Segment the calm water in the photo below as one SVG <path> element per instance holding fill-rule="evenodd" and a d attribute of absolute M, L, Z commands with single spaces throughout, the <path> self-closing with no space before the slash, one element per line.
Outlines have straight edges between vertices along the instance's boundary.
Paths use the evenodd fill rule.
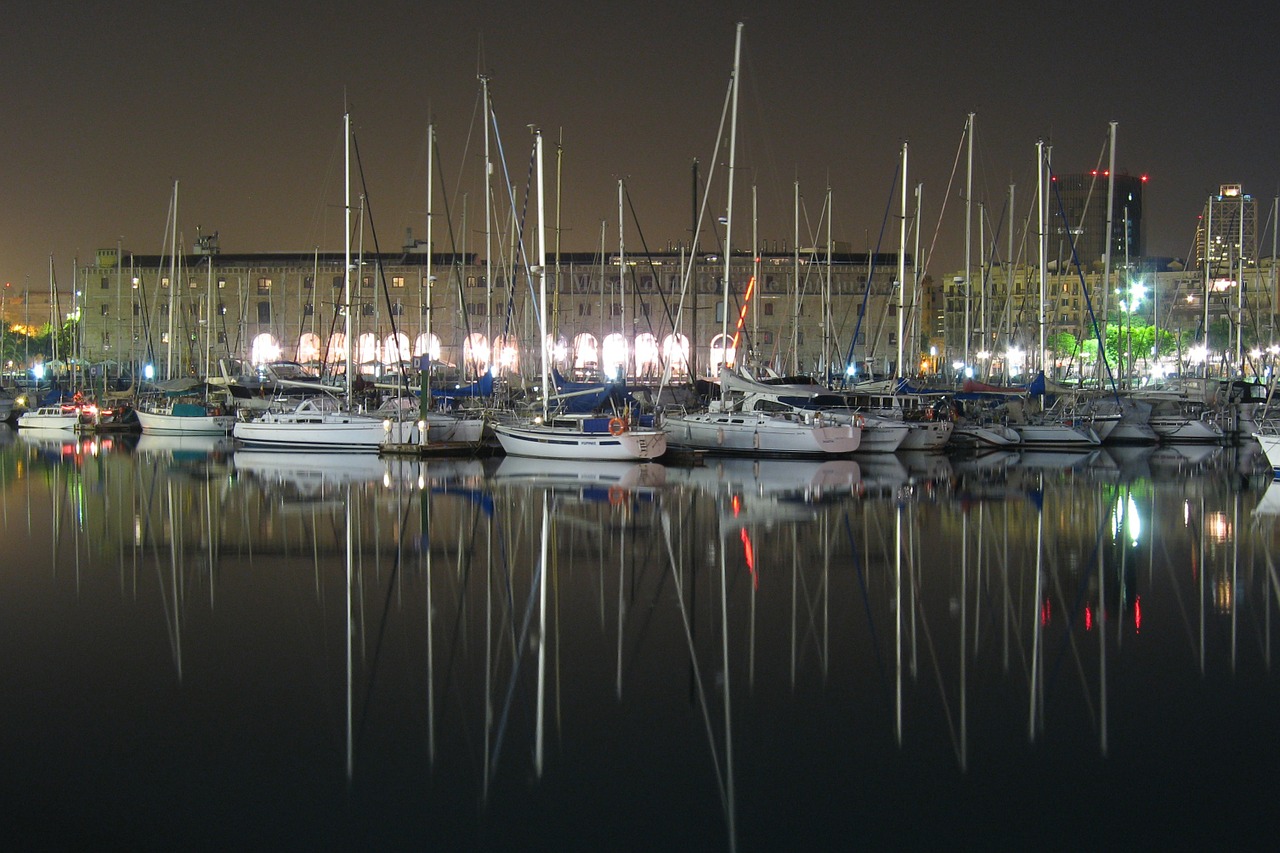
<path fill-rule="evenodd" d="M 1276 661 L 1280 624 L 1269 474 L 1254 450 L 1211 448 L 956 457 L 905 456 L 824 463 L 713 461 L 703 468 L 540 463 L 520 460 L 417 462 L 228 451 L 209 443 L 18 436 L 0 433 L 4 559 L 0 569 L 0 707 L 5 841 L 16 848 L 77 846 L 620 850 L 752 850 L 914 846 L 1183 848 L 1260 846 L 1273 829 L 1280 774 Z"/>

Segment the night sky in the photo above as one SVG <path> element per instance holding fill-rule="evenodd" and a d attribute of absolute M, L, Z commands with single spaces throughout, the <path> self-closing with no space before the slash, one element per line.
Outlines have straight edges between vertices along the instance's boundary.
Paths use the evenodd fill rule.
<path fill-rule="evenodd" d="M 1259 199 L 1270 254 L 1270 206 L 1277 189 L 1276 142 L 1280 137 L 1274 28 L 1263 4 L 1004 3 L 700 2 L 388 2 L 133 2 L 9 3 L 0 37 L 0 175 L 0 280 L 47 290 L 49 254 L 54 255 L 60 289 L 69 290 L 72 261 L 118 243 L 139 254 L 161 253 L 173 180 L 180 181 L 179 228 L 188 248 L 200 229 L 219 232 L 223 252 L 342 250 L 342 112 L 349 103 L 379 242 L 384 251 L 400 247 L 408 227 L 425 236 L 427 124 L 434 118 L 445 187 L 437 181 L 435 244 L 446 251 L 444 198 L 471 251 L 483 249 L 478 72 L 488 73 L 509 174 L 521 198 L 529 166 L 532 123 L 545 131 L 548 187 L 554 187 L 556 139 L 563 137 L 561 245 L 567 251 L 588 251 L 617 248 L 617 179 L 625 178 L 636 219 L 626 221 L 628 253 L 690 239 L 690 164 L 698 158 L 705 179 L 718 155 L 714 143 L 731 71 L 735 21 L 744 21 L 734 245 L 749 243 L 751 184 L 759 188 L 759 235 L 771 244 L 792 239 L 793 181 L 801 182 L 804 244 L 818 224 L 828 183 L 834 198 L 834 238 L 859 251 L 875 246 L 886 210 L 899 208 L 894 176 L 903 139 L 911 143 L 910 183 L 924 182 L 923 244 L 937 244 L 928 272 L 948 275 L 962 262 L 964 164 L 947 191 L 968 111 L 976 112 L 975 196 L 998 219 L 1009 183 L 1017 183 L 1021 217 L 1034 194 L 1035 140 L 1052 142 L 1055 170 L 1069 174 L 1102 165 L 1109 120 L 1118 121 L 1117 170 L 1148 175 L 1145 233 L 1149 254 L 1187 256 L 1203 200 L 1222 183 L 1240 183 Z M 724 213 L 724 171 L 713 173 L 712 215 Z M 881 248 L 897 251 L 897 226 L 889 221 Z"/>

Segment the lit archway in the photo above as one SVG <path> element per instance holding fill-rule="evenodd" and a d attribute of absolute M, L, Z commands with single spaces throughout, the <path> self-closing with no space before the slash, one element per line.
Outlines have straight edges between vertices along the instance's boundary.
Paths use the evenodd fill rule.
<path fill-rule="evenodd" d="M 635 339 L 635 368 L 637 376 L 643 378 L 656 378 L 661 374 L 662 366 L 659 354 L 659 347 L 656 337 L 650 333 L 643 333 Z"/>
<path fill-rule="evenodd" d="M 720 368 L 725 363 L 732 365 L 735 361 L 735 350 L 732 337 L 727 335 L 716 335 L 711 341 L 708 367 L 710 376 L 717 376 Z"/>
<path fill-rule="evenodd" d="M 399 332 L 387 337 L 383 343 L 382 357 L 383 364 L 387 366 L 398 366 L 404 361 L 407 365 L 410 355 L 410 342 L 406 333 Z"/>
<path fill-rule="evenodd" d="M 519 368 L 519 341 L 515 335 L 500 335 L 495 338 L 492 356 L 494 363 L 498 368 L 500 374 L 504 373 L 509 374 L 517 372 Z"/>
<path fill-rule="evenodd" d="M 424 333 L 418 335 L 414 342 L 413 354 L 416 359 L 425 355 L 429 356 L 432 361 L 439 361 L 441 353 L 441 344 L 439 339 L 434 333 L 428 334 Z"/>
<path fill-rule="evenodd" d="M 486 338 L 482 333 L 476 332 L 465 338 L 463 349 L 464 368 L 467 376 L 478 376 L 488 369 L 490 362 L 490 349 Z"/>
<path fill-rule="evenodd" d="M 688 338 L 681 334 L 667 336 L 662 343 L 662 357 L 665 363 L 670 366 L 671 375 L 685 377 L 689 376 L 689 360 L 690 346 Z"/>
<path fill-rule="evenodd" d="M 320 362 L 320 337 L 314 333 L 309 332 L 301 335 L 297 350 L 296 360 L 303 364 L 314 364 Z"/>
<path fill-rule="evenodd" d="M 573 366 L 575 370 L 588 370 L 598 368 L 600 363 L 597 340 L 592 334 L 583 332 L 577 335 L 574 339 L 572 349 Z"/>
<path fill-rule="evenodd" d="M 612 333 L 605 338 L 603 344 L 603 355 L 601 366 L 608 378 L 615 379 L 626 379 L 630 353 L 625 337 L 620 333 Z"/>
<path fill-rule="evenodd" d="M 270 333 L 262 333 L 254 338 L 250 350 L 250 360 L 255 365 L 259 365 L 280 359 L 281 349 L 280 345 Z"/>
<path fill-rule="evenodd" d="M 337 332 L 330 336 L 327 350 L 323 355 L 325 361 L 330 364 L 341 364 L 345 362 L 346 358 L 346 339 L 345 334 L 341 332 Z"/>
<path fill-rule="evenodd" d="M 379 340 L 375 334 L 367 332 L 360 335 L 357 340 L 355 360 L 360 365 L 370 364 L 379 361 Z"/>

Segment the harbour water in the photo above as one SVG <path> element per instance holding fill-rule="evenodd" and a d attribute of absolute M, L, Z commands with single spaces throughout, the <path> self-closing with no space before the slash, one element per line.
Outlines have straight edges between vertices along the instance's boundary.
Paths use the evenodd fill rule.
<path fill-rule="evenodd" d="M 1279 705 L 1280 583 L 1273 555 L 1280 496 L 1255 448 L 1155 448 L 972 457 L 899 455 L 827 462 L 713 460 L 696 468 L 503 459 L 431 461 L 233 451 L 225 441 L 88 438 L 0 433 L 4 559 L 0 575 L 4 837 L 17 849 L 78 847 L 359 849 L 750 850 L 915 847 L 1259 847 L 1273 834 L 1280 762 Z"/>

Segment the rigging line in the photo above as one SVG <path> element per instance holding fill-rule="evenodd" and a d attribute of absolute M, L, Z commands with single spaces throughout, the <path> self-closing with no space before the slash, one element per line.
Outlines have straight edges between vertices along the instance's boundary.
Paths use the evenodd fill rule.
<path fill-rule="evenodd" d="M 400 342 L 400 335 L 396 321 L 396 316 L 387 284 L 384 264 L 381 261 L 381 252 L 375 224 L 362 160 L 356 135 L 353 130 L 352 140 L 361 187 L 364 199 L 365 210 L 368 216 L 370 233 L 374 244 L 374 251 L 377 258 L 377 270 L 383 298 L 387 308 L 388 321 L 396 347 L 397 364 L 402 378 L 407 368 L 407 361 Z M 352 365 L 347 365 L 349 371 Z M 352 310 L 348 305 L 348 311 Z"/>
<path fill-rule="evenodd" d="M 1111 385 L 1112 392 L 1119 403 L 1119 395 L 1117 386 L 1105 353 L 1105 341 L 1095 313 L 1087 284 L 1077 254 L 1074 237 L 1068 228 L 1067 240 L 1070 248 L 1071 263 L 1077 273 L 1094 333 L 1098 343 L 1099 356 Z M 1063 224 L 1069 226 L 1060 189 L 1051 165 L 1049 170 L 1050 182 Z"/>
<path fill-rule="evenodd" d="M 944 194 L 935 229 L 929 248 L 925 255 L 925 260 L 920 272 L 922 278 L 928 275 L 930 265 L 936 246 L 950 195 L 958 170 L 958 166 L 965 144 L 965 140 L 970 130 L 967 122 L 958 145 L 952 171 Z"/>
<path fill-rule="evenodd" d="M 681 295 L 676 314 L 676 321 L 677 328 L 682 319 L 684 305 L 690 282 L 697 264 L 696 249 L 705 219 L 706 212 L 710 197 L 714 172 L 714 168 L 708 170 L 707 181 L 704 189 L 697 219 L 691 241 L 689 262 L 684 271 L 684 275 L 681 285 Z M 719 150 L 728 116 L 734 84 L 733 76 L 731 73 L 728 89 L 726 93 L 716 137 L 715 150 Z M 667 359 L 659 386 L 659 395 L 669 383 L 672 368 L 677 359 Z"/>
<path fill-rule="evenodd" d="M 875 265 L 882 244 L 887 223 L 891 216 L 891 210 L 894 196 L 898 183 L 898 179 L 901 174 L 901 162 L 895 168 L 890 190 L 889 197 L 882 220 L 875 250 L 869 258 L 866 281 L 861 305 L 845 361 L 846 373 L 841 379 L 842 385 L 847 384 L 848 368 L 853 365 L 854 351 L 868 304 L 872 288 Z M 852 306 L 847 306 L 845 314 L 846 319 Z M 906 286 L 901 281 L 898 286 Z M 899 373 L 902 366 L 898 366 Z"/>
<path fill-rule="evenodd" d="M 465 341 L 469 340 L 472 333 L 469 314 L 466 309 L 464 283 L 461 268 L 463 260 L 459 250 L 457 236 L 454 226 L 449 199 L 446 193 L 442 198 L 445 220 L 451 255 L 450 271 L 454 282 L 462 319 L 464 334 L 463 350 L 465 355 Z M 441 160 L 437 155 L 435 159 L 438 175 L 443 185 L 445 179 Z M 479 379 L 478 375 L 467 377 L 473 381 Z M 465 376 L 466 359 L 463 358 L 463 368 Z M 433 151 L 438 154 L 439 150 L 437 144 Z"/>
<path fill-rule="evenodd" d="M 624 194 L 640 241 L 643 254 L 653 276 L 656 290 L 663 308 L 666 319 L 672 326 L 674 334 L 675 322 L 670 303 L 662 287 L 661 273 L 655 265 L 636 212 L 629 187 L 624 183 Z M 646 314 L 644 319 L 650 333 L 655 332 L 651 314 Z M 635 273 L 632 272 L 633 288 L 637 283 Z"/>

